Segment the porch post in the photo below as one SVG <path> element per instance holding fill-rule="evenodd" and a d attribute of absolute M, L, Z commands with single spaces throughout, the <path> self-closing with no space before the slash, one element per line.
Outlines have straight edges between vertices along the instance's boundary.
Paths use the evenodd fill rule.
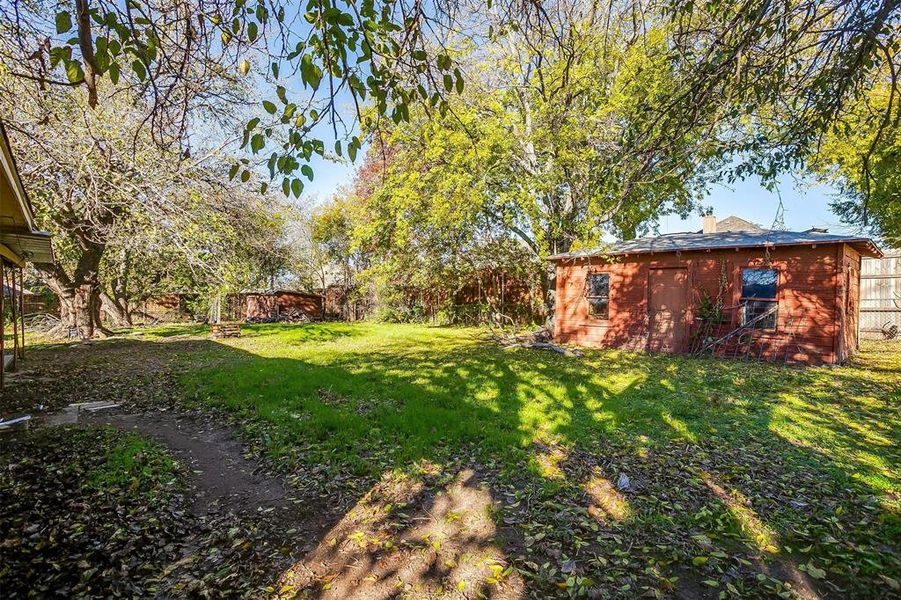
<path fill-rule="evenodd" d="M 5 271 L 4 267 L 5 261 L 0 257 L 0 386 L 4 385 L 3 384 L 5 373 L 5 359 L 4 348 L 5 344 L 4 335 L 5 318 L 4 309 L 5 287 Z"/>
<path fill-rule="evenodd" d="M 19 349 L 21 359 L 24 360 L 25 356 L 25 323 L 24 318 L 25 314 L 24 309 L 24 269 L 20 267 L 19 270 L 19 310 L 21 334 L 21 343 Z"/>
<path fill-rule="evenodd" d="M 16 304 L 16 296 L 15 285 L 16 287 L 15 267 L 9 268 L 9 275 L 11 283 L 10 288 L 10 299 L 11 313 L 13 328 L 13 351 L 12 370 L 15 371 L 18 366 L 18 316 Z"/>

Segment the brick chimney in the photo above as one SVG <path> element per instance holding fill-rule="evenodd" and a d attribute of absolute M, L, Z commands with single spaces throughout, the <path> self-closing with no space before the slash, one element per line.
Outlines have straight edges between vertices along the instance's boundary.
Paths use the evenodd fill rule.
<path fill-rule="evenodd" d="M 709 234 L 717 232 L 717 221 L 715 215 L 710 214 L 703 216 L 703 221 L 702 230 L 704 234 Z"/>

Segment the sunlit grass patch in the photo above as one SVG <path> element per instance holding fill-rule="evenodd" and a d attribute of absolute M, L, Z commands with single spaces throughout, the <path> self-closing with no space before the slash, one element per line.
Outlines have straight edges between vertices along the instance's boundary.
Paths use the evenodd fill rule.
<path fill-rule="evenodd" d="M 771 554 L 779 553 L 779 542 L 777 534 L 755 514 L 754 509 L 744 494 L 734 489 L 728 491 L 718 483 L 707 473 L 703 473 L 701 477 L 706 486 L 712 491 L 714 495 L 725 507 L 739 526 L 741 531 L 758 550 Z"/>
<path fill-rule="evenodd" d="M 715 582 L 735 553 L 741 570 L 763 556 L 768 564 L 794 558 L 789 549 L 811 549 L 798 558 L 851 582 L 858 572 L 876 578 L 878 569 L 894 566 L 892 553 L 868 547 L 877 526 L 886 543 L 896 543 L 901 481 L 899 474 L 901 351 L 878 350 L 872 358 L 868 349 L 851 365 L 835 368 L 798 368 L 748 362 L 587 349 L 582 360 L 528 349 L 505 350 L 480 340 L 478 330 L 364 323 L 249 327 L 247 336 L 222 342 L 222 353 L 231 359 L 219 366 L 190 371 L 183 381 L 194 400 L 230 408 L 246 424 L 265 423 L 267 444 L 274 457 L 333 475 L 350 472 L 372 483 L 388 471 L 415 473 L 417 464 L 491 465 L 511 492 L 531 508 L 519 528 L 530 554 L 548 543 L 560 544 L 569 557 L 599 542 L 605 549 L 592 567 L 606 572 L 633 552 L 620 547 L 608 548 L 608 529 L 627 546 L 637 544 L 663 552 L 671 538 L 709 537 L 714 545 L 656 563 L 644 573 L 666 573 L 657 583 L 670 581 L 674 574 L 662 566 L 672 560 Z M 767 571 L 762 580 L 744 579 L 742 584 L 778 593 L 784 583 Z M 538 563 L 533 577 L 558 585 L 561 574 L 552 563 L 546 568 Z M 628 472 L 633 487 L 620 490 L 608 474 Z M 847 535 L 859 549 L 848 560 L 841 538 Z M 597 540 L 580 538 L 577 527 L 601 531 Z M 854 510 L 836 515 L 839 504 Z M 860 579 L 858 589 L 876 590 Z M 643 539 L 626 541 L 623 531 Z"/>
<path fill-rule="evenodd" d="M 847 367 L 813 368 L 591 349 L 580 359 L 523 348 L 504 349 L 480 339 L 478 330 L 406 325 L 319 323 L 247 326 L 240 338 L 221 340 L 179 334 L 177 326 L 156 335 L 103 343 L 111 352 L 84 355 L 80 367 L 96 372 L 145 354 L 155 364 L 173 367 L 184 385 L 184 401 L 192 408 L 218 406 L 244 434 L 253 452 L 266 453 L 290 480 L 324 498 L 340 498 L 355 507 L 363 496 L 372 513 L 358 516 L 368 524 L 392 517 L 416 528 L 413 506 L 442 506 L 450 483 L 461 473 L 472 473 L 466 491 L 484 497 L 492 546 L 504 552 L 504 562 L 476 565 L 450 583 L 504 580 L 502 564 L 512 564 L 536 596 L 566 593 L 589 595 L 598 588 L 628 597 L 640 590 L 692 596 L 692 583 L 715 595 L 772 596 L 794 590 L 800 576 L 858 597 L 883 597 L 892 584 L 881 576 L 901 570 L 899 456 L 901 349 L 869 348 Z M 345 538 L 361 550 L 394 553 L 407 541 L 413 551 L 436 556 L 473 532 L 465 523 L 481 523 L 481 512 L 450 505 L 428 530 L 407 539 L 380 526 L 356 541 L 357 523 Z M 124 492 L 146 465 L 146 449 L 126 443 L 102 459 L 101 472 L 113 465 L 126 476 L 107 484 Z M 415 495 L 415 501 L 371 495 L 388 481 Z M 448 554 L 444 569 L 466 562 Z"/>
<path fill-rule="evenodd" d="M 589 350 L 581 360 L 526 349 L 506 351 L 479 339 L 479 330 L 403 325 L 322 323 L 302 325 L 247 325 L 245 336 L 222 343 L 239 361 L 191 373 L 184 380 L 195 396 L 270 420 L 279 427 L 319 440 L 331 457 L 362 464 L 374 447 L 392 447 L 394 460 L 414 460 L 472 442 L 489 453 L 509 454 L 505 449 L 525 449 L 538 440 L 593 444 L 603 437 L 631 444 L 640 435 L 657 444 L 672 440 L 698 443 L 712 437 L 738 440 L 747 435 L 768 436 L 792 446 L 850 476 L 876 483 L 879 492 L 899 491 L 897 431 L 901 422 L 894 386 L 901 380 L 901 353 L 878 348 L 871 363 L 869 352 L 851 366 L 831 369 L 796 369 L 764 364 L 627 353 L 610 350 Z M 346 402 L 323 403 L 320 390 L 328 390 Z"/>
<path fill-rule="evenodd" d="M 175 477 L 176 463 L 158 444 L 132 434 L 111 433 L 108 429 L 105 436 L 109 440 L 104 461 L 89 472 L 87 478 L 91 485 L 100 490 L 110 487 L 126 487 L 135 492 L 148 482 L 160 481 L 164 483 L 173 481 Z"/>

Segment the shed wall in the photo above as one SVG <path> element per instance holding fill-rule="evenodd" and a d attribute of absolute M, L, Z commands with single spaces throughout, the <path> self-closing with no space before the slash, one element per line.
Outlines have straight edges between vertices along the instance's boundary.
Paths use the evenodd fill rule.
<path fill-rule="evenodd" d="M 842 362 L 858 351 L 859 312 L 860 308 L 860 286 L 861 254 L 848 245 L 843 245 L 841 257 L 841 274 L 837 282 L 837 308 L 839 332 L 837 339 L 837 361 Z"/>
<path fill-rule="evenodd" d="M 637 255 L 618 257 L 612 262 L 597 258 L 558 262 L 556 272 L 555 338 L 559 341 L 599 347 L 617 347 L 639 350 L 648 348 L 648 279 L 650 270 L 677 268 L 686 272 L 688 307 L 685 317 L 688 346 L 709 328 L 699 317 L 699 307 L 705 292 L 715 301 L 719 298 L 724 310 L 724 321 L 713 328 L 718 336 L 741 325 L 741 269 L 747 267 L 769 267 L 778 270 L 778 308 L 776 330 L 754 330 L 751 334 L 766 358 L 793 362 L 830 363 L 842 359 L 856 347 L 856 339 L 846 341 L 847 351 L 836 347 L 844 310 L 838 275 L 845 260 L 845 244 L 824 245 L 771 248 L 768 253 L 763 249 L 719 250 Z M 584 291 L 587 274 L 594 271 L 610 273 L 609 317 L 605 319 L 590 317 Z"/>

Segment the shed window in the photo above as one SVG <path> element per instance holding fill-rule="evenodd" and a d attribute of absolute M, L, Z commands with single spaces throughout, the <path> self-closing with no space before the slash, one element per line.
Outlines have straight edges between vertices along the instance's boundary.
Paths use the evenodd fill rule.
<path fill-rule="evenodd" d="M 586 297 L 589 307 L 589 315 L 601 319 L 607 319 L 609 316 L 609 273 L 589 273 L 586 284 Z"/>
<path fill-rule="evenodd" d="M 757 329 L 776 329 L 777 286 L 778 274 L 775 269 L 745 268 L 742 272 L 742 297 L 741 301 L 744 307 L 743 319 L 746 324 L 757 318 L 766 315 L 752 325 Z"/>

